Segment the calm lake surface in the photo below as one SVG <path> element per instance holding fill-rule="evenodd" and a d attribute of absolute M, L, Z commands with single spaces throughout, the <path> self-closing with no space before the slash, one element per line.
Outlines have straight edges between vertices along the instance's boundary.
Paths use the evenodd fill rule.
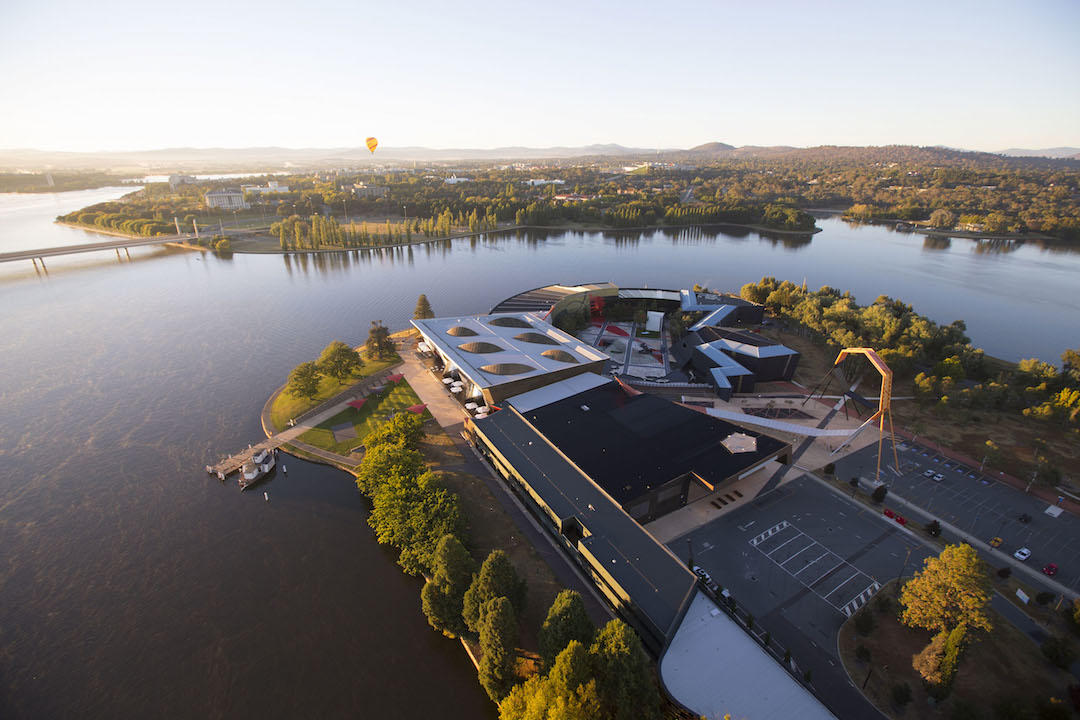
<path fill-rule="evenodd" d="M 774 240 L 739 231 L 630 234 L 553 233 L 466 240 L 390 252 L 288 257 L 237 254 L 229 258 L 164 248 L 132 250 L 130 262 L 104 252 L 49 260 L 47 275 L 24 263 L 0 265 L 0 717 L 494 717 L 461 648 L 430 630 L 420 611 L 419 582 L 404 576 L 369 534 L 364 499 L 341 472 L 286 457 L 289 473 L 265 484 L 272 501 L 210 478 L 201 469 L 206 462 L 261 437 L 257 416 L 264 401 L 297 363 L 313 358 L 332 339 L 361 343 L 372 319 L 402 329 L 422 291 L 440 315 L 481 312 L 522 289 L 558 282 L 612 281 L 627 286 L 684 287 L 695 282 L 727 290 L 765 275 L 852 290 L 861 303 L 888 293 L 941 322 L 964 319 L 975 343 L 1004 358 L 1038 356 L 1056 363 L 1062 350 L 1080 345 L 1080 254 L 953 240 L 950 244 L 827 218 L 814 238 Z M 0 251 L 101 240 L 101 236 L 52 225 L 53 216 L 128 192 L 131 188 L 45 195 L 0 195 Z"/>

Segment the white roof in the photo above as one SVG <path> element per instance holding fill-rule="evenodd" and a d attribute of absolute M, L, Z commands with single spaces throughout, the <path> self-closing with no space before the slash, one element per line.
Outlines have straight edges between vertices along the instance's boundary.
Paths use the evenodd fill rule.
<path fill-rule="evenodd" d="M 582 373 L 535 390 L 529 391 L 510 398 L 506 401 L 521 413 L 545 406 L 563 399 L 613 381 L 594 373 Z"/>
<path fill-rule="evenodd" d="M 706 343 L 696 346 L 696 349 L 718 365 L 718 369 L 721 369 L 724 375 L 728 376 L 743 375 L 749 375 L 754 374 L 725 353 L 715 343 Z"/>
<path fill-rule="evenodd" d="M 705 327 L 720 325 L 726 317 L 735 311 L 735 305 L 721 305 L 719 308 L 710 313 L 699 322 L 690 328 L 691 332 L 696 331 Z"/>
<path fill-rule="evenodd" d="M 607 356 L 570 335 L 559 330 L 532 313 L 500 313 L 471 317 L 447 317 L 411 321 L 425 339 L 482 389 L 585 364 L 606 361 Z M 467 347 L 473 344 L 493 346 L 500 349 L 489 352 L 490 347 L 480 347 L 481 352 L 470 351 Z M 509 372 L 494 372 L 498 365 Z M 513 324 L 500 326 L 500 322 Z"/>
<path fill-rule="evenodd" d="M 797 354 L 796 351 L 790 349 L 785 346 L 778 344 L 773 344 L 760 346 L 739 342 L 733 339 L 727 338 L 719 338 L 708 344 L 715 346 L 721 346 L 726 348 L 733 352 L 760 358 L 767 357 L 774 357 Z"/>
<path fill-rule="evenodd" d="M 698 591 L 659 664 L 659 668 L 665 686 L 672 696 L 695 713 L 710 718 L 721 718 L 729 712 L 733 718 L 753 718 L 757 720 L 836 720 L 835 716 L 798 682 L 752 638 L 706 596 Z"/>
<path fill-rule="evenodd" d="M 659 289 L 639 288 L 620 288 L 618 292 L 618 297 L 622 299 L 654 299 L 672 301 L 680 301 L 681 296 L 679 291 Z"/>

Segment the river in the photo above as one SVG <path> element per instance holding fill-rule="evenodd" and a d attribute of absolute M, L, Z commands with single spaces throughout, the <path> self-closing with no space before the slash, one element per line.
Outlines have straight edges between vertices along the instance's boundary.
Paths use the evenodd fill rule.
<path fill-rule="evenodd" d="M 361 343 L 372 319 L 402 329 L 422 291 L 441 315 L 483 311 L 522 289 L 558 282 L 613 281 L 628 286 L 682 287 L 695 282 L 729 290 L 764 275 L 850 289 L 864 303 L 883 293 L 899 297 L 940 322 L 966 319 L 971 337 L 992 354 L 1012 359 L 1036 355 L 1055 362 L 1063 348 L 1080 345 L 1080 255 L 1023 246 L 1005 252 L 966 240 L 924 243 L 922 237 L 825 219 L 813 239 L 769 239 L 752 232 L 646 234 L 538 233 L 469 240 L 384 252 L 289 257 L 237 254 L 227 258 L 168 248 L 139 248 L 121 261 L 111 252 L 50 259 L 45 273 L 24 262 L 0 267 L 0 718 L 229 717 L 266 716 L 475 718 L 495 715 L 459 646 L 430 630 L 420 611 L 419 582 L 398 572 L 391 555 L 375 544 L 365 522 L 366 504 L 344 473 L 286 457 L 289 473 L 266 484 L 272 502 L 209 478 L 201 469 L 207 461 L 259 438 L 258 414 L 264 400 L 298 362 L 313 358 L 332 339 Z M 53 216 L 129 191 L 112 189 L 42 196 L 0 195 L 0 251 L 88 241 L 86 232 L 52 225 Z"/>

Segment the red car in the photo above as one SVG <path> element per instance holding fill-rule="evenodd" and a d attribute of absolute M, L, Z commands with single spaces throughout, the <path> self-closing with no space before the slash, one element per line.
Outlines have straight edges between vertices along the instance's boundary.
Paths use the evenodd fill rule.
<path fill-rule="evenodd" d="M 895 514 L 894 513 L 891 509 L 886 508 L 883 512 L 884 515 L 889 518 L 893 518 Z"/>
<path fill-rule="evenodd" d="M 1042 568 L 1042 572 L 1048 576 L 1055 576 L 1058 572 L 1058 567 L 1055 563 L 1050 563 Z"/>
<path fill-rule="evenodd" d="M 906 525 L 907 521 L 905 517 L 900 515 L 895 516 L 895 521 L 902 526 Z"/>

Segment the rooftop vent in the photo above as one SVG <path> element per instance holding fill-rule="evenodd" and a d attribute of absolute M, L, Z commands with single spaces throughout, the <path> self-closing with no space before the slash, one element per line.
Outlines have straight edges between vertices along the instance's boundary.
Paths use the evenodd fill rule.
<path fill-rule="evenodd" d="M 541 356 L 557 361 L 565 363 L 579 363 L 576 357 L 566 351 L 553 349 L 542 352 Z"/>
<path fill-rule="evenodd" d="M 558 341 L 543 334 L 535 332 L 525 332 L 514 336 L 514 339 L 521 341 L 535 344 L 554 345 L 560 345 Z"/>
<path fill-rule="evenodd" d="M 528 329 L 532 327 L 529 323 L 517 317 L 509 316 L 497 317 L 488 321 L 488 324 L 501 327 L 508 327 Z"/>
<path fill-rule="evenodd" d="M 466 352 L 477 354 L 484 354 L 502 352 L 506 349 L 490 342 L 480 341 L 468 342 L 458 346 L 459 349 Z"/>
<path fill-rule="evenodd" d="M 455 326 L 450 328 L 446 331 L 448 335 L 457 337 L 472 336 L 476 336 L 479 334 L 470 328 L 462 326 Z"/>
<path fill-rule="evenodd" d="M 480 370 L 487 373 L 497 375 L 514 375 L 523 374 L 535 371 L 537 369 L 527 364 L 519 363 L 500 363 L 481 366 Z"/>
<path fill-rule="evenodd" d="M 721 442 L 730 452 L 734 454 L 750 452 L 755 452 L 757 449 L 757 442 L 756 438 L 741 432 L 737 432 L 730 435 Z"/>

